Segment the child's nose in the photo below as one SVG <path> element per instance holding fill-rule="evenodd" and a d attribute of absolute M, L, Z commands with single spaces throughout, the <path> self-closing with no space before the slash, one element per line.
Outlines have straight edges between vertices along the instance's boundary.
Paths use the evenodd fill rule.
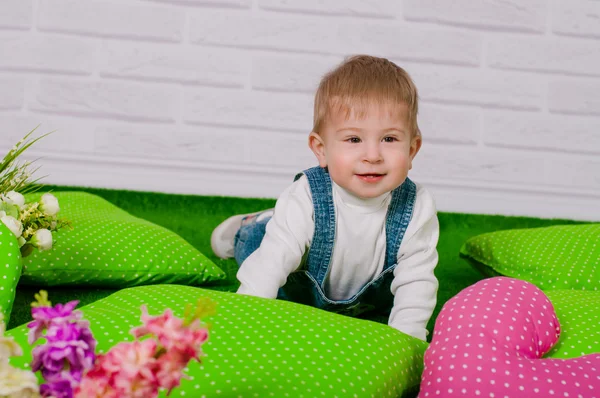
<path fill-rule="evenodd" d="M 377 163 L 381 161 L 382 161 L 382 157 L 381 150 L 380 146 L 377 144 L 367 144 L 366 147 L 364 157 L 365 161 L 372 163 Z"/>

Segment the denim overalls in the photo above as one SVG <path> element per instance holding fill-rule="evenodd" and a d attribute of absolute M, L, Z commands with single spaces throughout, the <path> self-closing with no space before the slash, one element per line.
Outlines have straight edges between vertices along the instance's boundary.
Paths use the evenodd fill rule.
<path fill-rule="evenodd" d="M 314 219 L 315 225 L 312 243 L 304 257 L 298 270 L 290 274 L 285 285 L 279 289 L 278 298 L 312 306 L 329 311 L 353 316 L 373 310 L 389 313 L 393 305 L 393 295 L 390 288 L 393 277 L 393 271 L 396 266 L 397 254 L 405 232 L 412 217 L 416 194 L 416 186 L 408 177 L 400 187 L 392 191 L 392 196 L 388 209 L 386 223 L 386 256 L 383 271 L 351 298 L 337 301 L 329 299 L 323 291 L 334 245 L 336 225 L 331 179 L 327 171 L 320 167 L 314 167 L 302 172 L 307 177 L 311 191 L 314 210 Z M 253 252 L 259 247 L 265 232 L 266 225 L 270 218 L 256 220 L 257 215 L 244 221 L 235 238 L 235 257 L 239 265 Z M 296 176 L 295 180 L 301 177 L 301 173 Z"/>

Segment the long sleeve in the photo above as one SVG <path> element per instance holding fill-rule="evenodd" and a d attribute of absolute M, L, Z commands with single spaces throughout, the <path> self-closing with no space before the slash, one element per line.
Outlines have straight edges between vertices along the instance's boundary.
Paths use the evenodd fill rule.
<path fill-rule="evenodd" d="M 265 235 L 259 248 L 248 257 L 242 264 L 237 274 L 237 278 L 241 283 L 238 293 L 268 298 L 276 298 L 279 288 L 285 284 L 289 274 L 295 271 L 300 265 L 303 256 L 313 237 L 314 227 L 312 199 L 307 179 L 303 176 L 282 193 L 276 204 L 274 214 L 271 220 L 267 223 Z"/>
<path fill-rule="evenodd" d="M 439 235 L 439 226 L 434 201 L 430 194 L 423 188 L 418 186 L 416 202 L 412 220 L 408 227 L 398 253 L 398 264 L 394 272 L 394 279 L 391 286 L 391 290 L 394 295 L 394 305 L 391 312 L 388 324 L 399 330 L 422 340 L 426 340 L 427 332 L 426 327 L 436 305 L 438 281 L 433 273 L 438 261 L 438 254 L 436 248 Z"/>

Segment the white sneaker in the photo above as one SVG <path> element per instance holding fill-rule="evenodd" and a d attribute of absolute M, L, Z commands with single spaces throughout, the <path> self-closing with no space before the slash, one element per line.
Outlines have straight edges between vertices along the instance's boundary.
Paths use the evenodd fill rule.
<path fill-rule="evenodd" d="M 259 221 L 265 217 L 272 216 L 273 211 L 271 210 L 233 216 L 228 218 L 216 227 L 211 234 L 211 248 L 216 256 L 223 259 L 234 258 L 234 247 L 235 237 L 239 229 L 241 228 L 243 220 L 247 217 L 258 215 L 257 221 Z"/>

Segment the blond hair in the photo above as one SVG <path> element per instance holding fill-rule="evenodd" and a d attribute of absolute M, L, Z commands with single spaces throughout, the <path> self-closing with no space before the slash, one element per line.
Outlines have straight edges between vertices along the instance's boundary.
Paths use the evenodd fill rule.
<path fill-rule="evenodd" d="M 313 132 L 318 133 L 323 129 L 323 124 L 332 113 L 343 112 L 347 118 L 353 113 L 363 118 L 371 104 L 384 105 L 390 105 L 394 108 L 398 105 L 406 104 L 408 108 L 408 121 L 412 138 L 421 134 L 417 124 L 418 102 L 418 93 L 414 83 L 406 71 L 387 59 L 365 55 L 356 55 L 348 58 L 341 64 L 323 77 L 316 92 L 314 103 L 314 115 Z"/>

